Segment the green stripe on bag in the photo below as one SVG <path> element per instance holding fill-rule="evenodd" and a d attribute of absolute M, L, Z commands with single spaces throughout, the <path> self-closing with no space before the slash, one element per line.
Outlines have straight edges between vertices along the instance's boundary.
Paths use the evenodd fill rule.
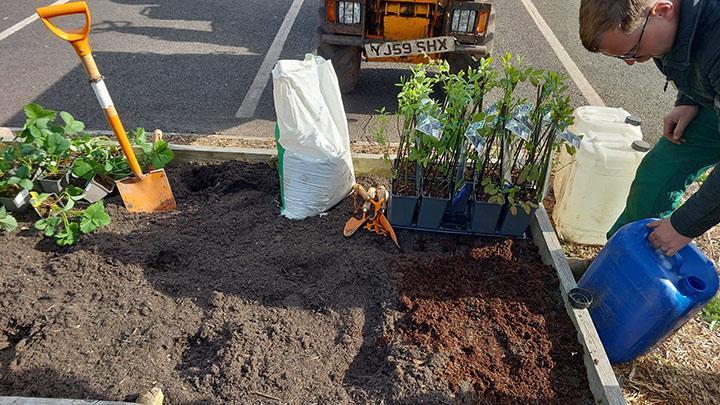
<path fill-rule="evenodd" d="M 276 122 L 275 131 L 275 137 L 278 153 L 278 164 L 277 166 L 279 175 L 280 183 L 281 210 L 285 208 L 285 201 L 284 188 L 283 173 L 284 155 L 285 151 L 280 142 L 280 133 L 279 126 Z"/>

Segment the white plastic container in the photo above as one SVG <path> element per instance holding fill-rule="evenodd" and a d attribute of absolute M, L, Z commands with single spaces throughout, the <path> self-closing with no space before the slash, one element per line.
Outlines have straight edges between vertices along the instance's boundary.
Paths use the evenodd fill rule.
<path fill-rule="evenodd" d="M 562 149 L 553 184 L 556 203 L 553 213 L 556 228 L 561 238 L 576 243 L 602 245 L 607 241 L 606 234 L 624 209 L 629 190 L 638 166 L 649 148 L 648 144 L 642 141 L 642 133 L 639 121 L 623 109 L 597 106 L 582 106 L 574 111 L 575 123 L 570 129 L 573 133 L 583 136 L 576 154 L 572 156 Z"/>

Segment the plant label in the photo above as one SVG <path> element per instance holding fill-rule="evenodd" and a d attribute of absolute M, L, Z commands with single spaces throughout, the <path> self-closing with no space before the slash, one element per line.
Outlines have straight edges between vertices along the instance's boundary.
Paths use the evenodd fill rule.
<path fill-rule="evenodd" d="M 515 118 L 516 118 L 520 121 L 527 121 L 533 108 L 533 104 L 531 103 L 526 103 L 519 106 L 515 109 Z"/>
<path fill-rule="evenodd" d="M 530 127 L 526 123 L 522 121 L 517 118 L 513 118 L 506 123 L 505 128 L 523 140 L 528 141 L 531 131 Z"/>
<path fill-rule="evenodd" d="M 484 138 L 479 134 L 479 130 L 483 128 L 485 124 L 484 120 L 478 122 L 474 122 L 469 125 L 465 132 L 465 136 L 467 140 L 471 143 L 478 153 L 478 154 L 482 154 L 484 148 L 485 142 Z"/>
<path fill-rule="evenodd" d="M 498 125 L 497 124 L 499 117 L 499 113 L 498 108 L 496 103 L 493 103 L 487 108 L 486 113 L 489 116 L 495 116 L 490 124 L 492 126 Z"/>
<path fill-rule="evenodd" d="M 559 138 L 568 143 L 577 149 L 580 147 L 580 144 L 582 137 L 575 134 L 568 130 L 567 130 L 560 132 L 558 135 Z"/>
<path fill-rule="evenodd" d="M 434 117 L 430 116 L 426 114 L 420 114 L 418 117 L 418 122 L 415 129 L 420 132 L 433 137 L 439 141 L 442 137 L 443 133 L 442 129 L 442 125 L 438 119 Z"/>

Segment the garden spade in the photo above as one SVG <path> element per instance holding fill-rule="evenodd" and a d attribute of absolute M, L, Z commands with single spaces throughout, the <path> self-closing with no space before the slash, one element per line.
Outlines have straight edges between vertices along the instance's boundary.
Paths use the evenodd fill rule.
<path fill-rule="evenodd" d="M 170 211 L 176 209 L 176 203 L 168 179 L 164 170 L 154 170 L 144 175 L 134 152 L 100 73 L 92 55 L 88 39 L 88 35 L 90 28 L 90 15 L 87 4 L 83 1 L 38 8 L 37 13 L 41 20 L 49 29 L 55 35 L 71 44 L 80 58 L 88 76 L 94 92 L 116 137 L 134 175 L 115 182 L 126 207 L 131 212 L 153 212 Z M 65 31 L 48 21 L 52 18 L 83 13 L 85 17 L 85 23 L 82 28 Z"/>

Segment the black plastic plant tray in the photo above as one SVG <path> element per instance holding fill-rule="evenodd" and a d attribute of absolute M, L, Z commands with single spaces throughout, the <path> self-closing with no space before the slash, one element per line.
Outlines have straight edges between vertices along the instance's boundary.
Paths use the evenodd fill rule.
<path fill-rule="evenodd" d="M 527 238 L 527 231 L 521 236 L 515 236 L 498 233 L 487 233 L 475 232 L 465 229 L 443 227 L 435 228 L 425 228 L 413 225 L 409 226 L 403 226 L 393 225 L 393 229 L 407 230 L 423 232 L 437 233 L 459 235 L 477 236 L 494 237 L 502 238 L 521 239 Z"/>
<path fill-rule="evenodd" d="M 430 228 L 414 225 L 404 226 L 392 224 L 393 228 L 398 229 L 417 231 L 437 233 L 461 235 L 480 236 L 519 239 L 525 239 L 527 236 L 527 231 L 521 236 L 516 236 L 504 234 L 497 232 L 488 233 L 486 232 L 475 232 L 470 229 L 469 219 L 466 215 L 460 214 L 456 214 L 453 218 L 448 211 L 446 212 L 441 226 L 437 228 Z"/>

